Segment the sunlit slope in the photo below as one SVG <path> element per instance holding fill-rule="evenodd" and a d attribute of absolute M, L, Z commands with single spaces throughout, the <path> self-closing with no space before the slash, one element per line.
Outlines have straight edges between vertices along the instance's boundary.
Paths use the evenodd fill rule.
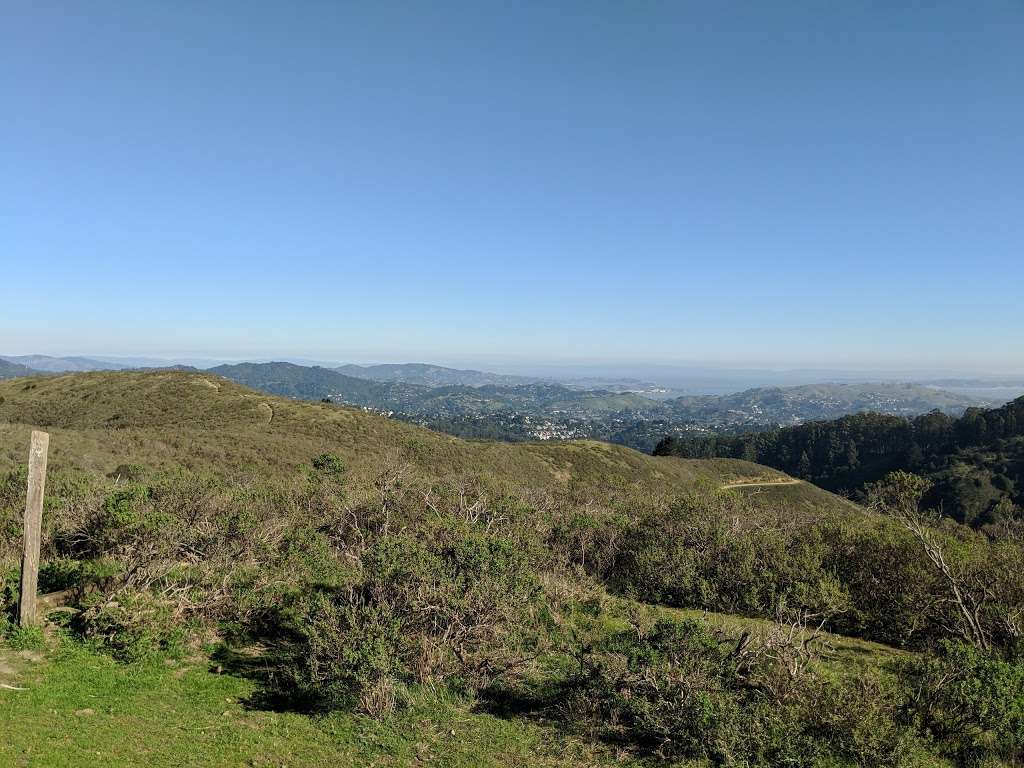
<path fill-rule="evenodd" d="M 473 475 L 502 486 L 538 489 L 575 487 L 592 491 L 608 488 L 633 488 L 660 494 L 746 481 L 776 481 L 788 479 L 783 473 L 751 463 L 732 459 L 692 460 L 653 457 L 619 446 L 592 441 L 545 444 L 516 444 L 463 440 L 355 409 L 268 396 L 209 374 L 175 371 L 85 373 L 0 381 L 0 470 L 23 463 L 30 427 L 44 428 L 51 432 L 51 465 L 107 473 L 126 463 L 161 468 L 183 467 L 226 475 L 244 471 L 285 476 L 323 451 L 343 456 L 354 480 L 371 477 L 386 463 L 410 465 L 427 474 L 439 477 Z M 803 497 L 819 489 L 794 486 L 788 491 Z M 772 491 L 784 501 L 783 486 Z M 820 492 L 824 503 L 831 505 L 828 494 Z"/>
<path fill-rule="evenodd" d="M 793 511 L 810 512 L 825 510 L 833 510 L 845 512 L 864 512 L 863 508 L 844 498 L 805 481 L 798 481 L 793 483 L 745 485 L 732 489 L 750 498 L 762 507 L 784 507 Z"/>

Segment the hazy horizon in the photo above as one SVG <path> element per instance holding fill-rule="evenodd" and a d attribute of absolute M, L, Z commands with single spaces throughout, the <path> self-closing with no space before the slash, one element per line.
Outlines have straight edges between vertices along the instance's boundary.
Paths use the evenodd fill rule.
<path fill-rule="evenodd" d="M 1024 370 L 1010 370 L 931 368 L 894 368 L 813 364 L 787 366 L 751 361 L 730 364 L 717 361 L 592 359 L 577 358 L 539 359 L 487 356 L 465 357 L 409 357 L 393 356 L 363 357 L 341 354 L 321 356 L 296 354 L 219 355 L 82 352 L 15 352 L 0 348 L 0 358 L 30 357 L 36 355 L 55 358 L 80 358 L 127 364 L 182 364 L 202 368 L 224 364 L 278 362 L 335 367 L 351 364 L 362 366 L 397 364 L 423 364 L 459 369 L 472 369 L 501 374 L 557 378 L 614 376 L 658 379 L 685 376 L 699 377 L 707 375 L 738 376 L 764 374 L 770 376 L 796 375 L 810 382 L 825 382 L 830 375 L 868 381 L 956 378 L 999 379 L 1024 379 Z"/>

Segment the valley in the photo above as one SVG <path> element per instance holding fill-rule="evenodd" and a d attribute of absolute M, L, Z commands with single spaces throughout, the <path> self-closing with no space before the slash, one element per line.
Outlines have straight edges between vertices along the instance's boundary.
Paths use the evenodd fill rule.
<path fill-rule="evenodd" d="M 420 366 L 400 377 L 391 366 L 379 381 L 366 376 L 358 381 L 338 370 L 281 363 L 218 366 L 209 371 L 268 393 L 363 407 L 374 412 L 463 437 L 516 441 L 580 439 L 599 439 L 650 452 L 662 437 L 741 432 L 768 426 L 781 426 L 869 411 L 893 415 L 915 415 L 937 409 L 954 415 L 989 401 L 910 383 L 830 384 L 754 389 L 723 396 L 690 396 L 656 399 L 637 392 L 579 388 L 551 382 L 520 384 L 449 384 L 438 386 L 408 383 L 420 372 Z M 437 366 L 429 367 L 436 379 Z"/>
<path fill-rule="evenodd" d="M 957 416 L 969 407 L 1000 405 L 1001 401 L 945 390 L 933 385 L 902 382 L 817 384 L 754 388 L 722 395 L 674 395 L 669 388 L 633 379 L 576 379 L 568 381 L 505 375 L 424 364 L 330 367 L 282 362 L 224 364 L 204 369 L 211 373 L 274 395 L 360 407 L 374 413 L 466 438 L 500 440 L 512 442 L 593 439 L 625 445 L 649 454 L 663 437 L 694 438 L 719 434 L 736 434 L 865 412 L 911 417 L 934 410 Z M 63 370 L 103 370 L 112 365 L 124 371 L 125 365 L 87 358 L 48 358 L 38 355 L 0 359 L 0 377 L 34 373 L 52 375 Z M 42 367 L 38 370 L 25 368 L 27 362 Z M 980 391 L 998 394 L 1013 389 Z"/>

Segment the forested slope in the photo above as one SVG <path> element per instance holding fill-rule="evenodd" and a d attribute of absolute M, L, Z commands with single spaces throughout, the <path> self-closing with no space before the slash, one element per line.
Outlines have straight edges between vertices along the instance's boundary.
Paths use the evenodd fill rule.
<path fill-rule="evenodd" d="M 970 408 L 959 419 L 937 411 L 912 418 L 867 413 L 741 436 L 719 436 L 688 440 L 665 438 L 654 451 L 658 455 L 672 455 L 692 458 L 733 457 L 765 464 L 830 489 L 863 495 L 868 485 L 882 478 L 886 473 L 901 469 L 923 475 L 934 484 L 926 497 L 926 503 L 961 521 L 982 525 L 1021 517 L 1020 507 L 1024 505 L 1024 397 L 994 409 Z"/>

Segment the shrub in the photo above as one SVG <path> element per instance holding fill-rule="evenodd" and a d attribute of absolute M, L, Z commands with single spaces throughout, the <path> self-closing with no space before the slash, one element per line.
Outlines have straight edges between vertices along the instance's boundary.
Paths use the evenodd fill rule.
<path fill-rule="evenodd" d="M 567 701 L 567 711 L 571 718 L 592 722 L 605 737 L 628 742 L 673 758 L 704 758 L 719 763 L 729 762 L 739 749 L 742 727 L 741 703 L 736 693 L 736 667 L 728 653 L 700 623 L 662 620 L 646 633 L 629 630 L 612 635 L 585 659 L 585 674 L 579 688 Z"/>
<path fill-rule="evenodd" d="M 127 663 L 139 661 L 160 654 L 176 653 L 180 651 L 184 637 L 184 629 L 175 617 L 172 606 L 146 591 L 123 591 L 116 600 L 107 600 L 96 595 L 75 618 L 73 626 L 81 635 L 118 660 Z"/>
<path fill-rule="evenodd" d="M 302 635 L 304 642 L 299 652 L 291 656 L 286 672 L 308 701 L 329 708 L 357 708 L 375 717 L 390 712 L 401 702 L 400 693 L 408 676 L 401 655 L 401 622 L 390 605 L 368 603 L 364 595 L 355 590 L 338 595 L 317 594 L 311 599 L 304 613 Z"/>
<path fill-rule="evenodd" d="M 851 765 L 884 768 L 900 768 L 928 763 L 924 745 L 911 726 L 901 720 L 901 707 L 905 693 L 891 677 L 869 672 L 864 672 L 852 677 L 833 680 L 817 679 L 803 692 L 800 715 L 807 735 L 819 745 L 818 750 L 839 758 Z"/>
<path fill-rule="evenodd" d="M 1024 659 L 1010 660 L 961 642 L 945 641 L 938 646 L 936 652 L 907 661 L 901 666 L 901 674 L 909 693 L 908 712 L 936 741 L 943 752 L 968 764 L 981 763 L 990 758 L 999 758 L 1016 763 L 1024 759 Z"/>
<path fill-rule="evenodd" d="M 900 768 L 917 764 L 923 748 L 911 728 L 899 721 L 901 697 L 893 684 L 880 677 L 828 680 L 808 669 L 797 687 L 781 695 L 772 681 L 785 674 L 785 655 L 752 651 L 743 641 L 716 636 L 701 622 L 662 620 L 648 631 L 634 629 L 613 634 L 584 657 L 584 672 L 565 700 L 564 713 L 574 722 L 587 724 L 601 736 L 673 759 L 707 760 L 716 765 L 777 765 L 798 766 L 853 765 L 874 768 Z"/>
<path fill-rule="evenodd" d="M 951 594 L 950 577 L 978 609 L 979 634 L 996 647 L 1008 647 L 1021 634 L 1020 619 L 1024 605 L 1024 573 L 1019 564 L 1024 553 L 1019 544 L 1008 540 L 989 541 L 982 535 L 948 521 L 926 531 L 930 541 L 940 546 L 949 571 L 944 573 L 910 530 L 893 520 L 881 518 L 813 518 L 801 521 L 784 511 L 757 510 L 729 493 L 683 497 L 667 507 L 642 510 L 619 524 L 618 534 L 601 529 L 615 519 L 571 518 L 555 527 L 554 545 L 571 554 L 614 540 L 614 553 L 604 544 L 588 569 L 619 593 L 647 602 L 772 618 L 779 603 L 805 608 L 828 618 L 827 626 L 834 631 L 902 647 L 924 649 L 951 635 L 963 635 L 962 614 Z"/>
<path fill-rule="evenodd" d="M 479 525 L 448 520 L 416 536 L 409 533 L 387 534 L 374 541 L 362 556 L 360 577 L 355 584 L 316 594 L 301 610 L 296 641 L 285 655 L 286 676 L 301 697 L 327 707 L 357 707 L 375 715 L 401 703 L 401 691 L 411 683 L 442 682 L 472 694 L 523 663 L 536 639 L 534 612 L 540 607 L 540 587 L 526 552 L 511 539 Z"/>
<path fill-rule="evenodd" d="M 608 575 L 612 585 L 622 592 L 648 602 L 762 616 L 773 616 L 780 600 L 798 601 L 817 592 L 817 585 L 830 576 L 821 564 L 827 550 L 823 528 L 813 525 L 798 525 L 750 508 L 750 503 L 730 493 L 683 497 L 666 509 L 643 513 L 625 528 L 615 566 Z"/>
<path fill-rule="evenodd" d="M 834 574 L 850 595 L 850 609 L 830 623 L 834 631 L 868 638 L 899 647 L 921 647 L 943 631 L 939 623 L 945 592 L 934 571 L 911 534 L 892 522 L 879 521 L 850 525 L 830 525 L 827 538 L 829 544 L 823 556 L 823 567 Z"/>
<path fill-rule="evenodd" d="M 20 584 L 18 569 L 0 567 L 0 622 L 5 618 L 13 618 L 16 614 Z"/>
<path fill-rule="evenodd" d="M 61 557 L 41 565 L 38 576 L 39 589 L 43 592 L 54 592 L 68 589 L 81 585 L 85 576 L 85 569 L 82 562 L 75 559 Z"/>

